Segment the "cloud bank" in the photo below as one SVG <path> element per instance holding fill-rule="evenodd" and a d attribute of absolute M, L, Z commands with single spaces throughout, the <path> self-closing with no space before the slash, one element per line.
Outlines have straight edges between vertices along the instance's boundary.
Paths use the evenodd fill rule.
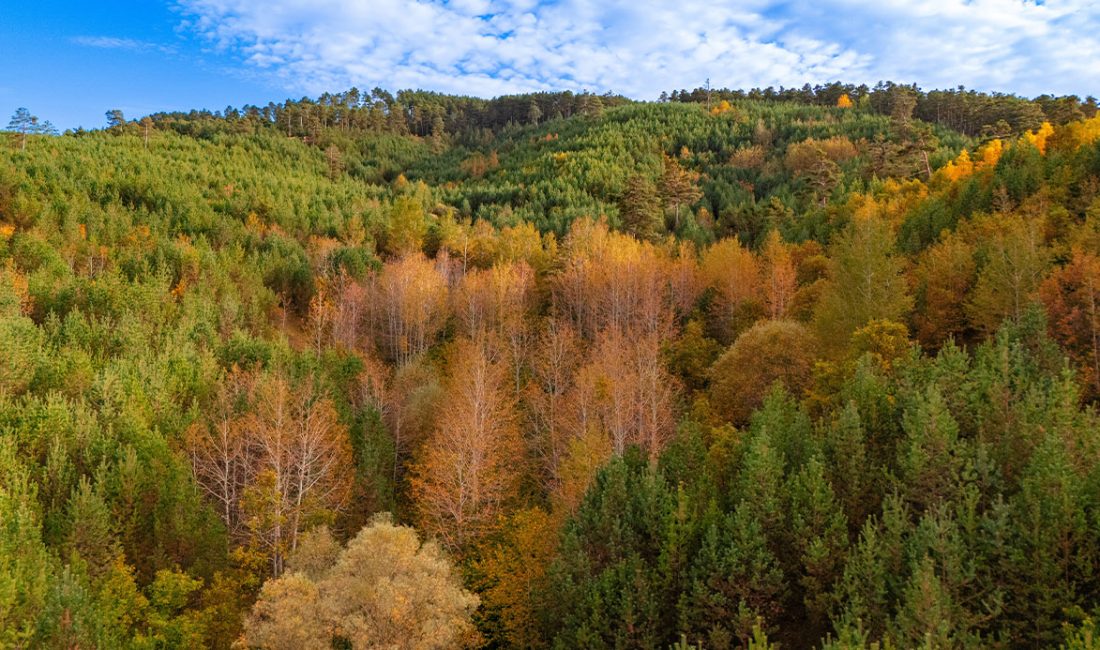
<path fill-rule="evenodd" d="M 198 32 L 216 48 L 237 54 L 246 66 L 276 78 L 287 90 L 315 93 L 351 87 L 419 88 L 485 96 L 540 90 L 611 91 L 638 98 L 655 98 L 661 91 L 702 85 L 708 77 L 715 87 L 792 86 L 836 80 L 872 83 L 878 80 L 915 82 L 926 88 L 966 87 L 1023 94 L 1100 94 L 1100 5 L 1094 0 L 778 0 L 554 0 L 177 0 L 186 29 Z"/>

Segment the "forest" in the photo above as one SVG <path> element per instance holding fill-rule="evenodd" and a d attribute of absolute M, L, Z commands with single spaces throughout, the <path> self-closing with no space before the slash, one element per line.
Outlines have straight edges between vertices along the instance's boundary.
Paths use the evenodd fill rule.
<path fill-rule="evenodd" d="M 0 143 L 0 648 L 540 648 L 645 649 L 1098 648 L 1100 605 L 1100 119 L 1095 98 L 1001 95 L 884 83 L 752 90 L 679 89 L 647 103 L 607 94 L 540 93 L 487 100 L 419 91 L 355 90 L 275 104 L 130 118 L 108 110 L 106 128 L 61 133 L 23 108 Z"/>

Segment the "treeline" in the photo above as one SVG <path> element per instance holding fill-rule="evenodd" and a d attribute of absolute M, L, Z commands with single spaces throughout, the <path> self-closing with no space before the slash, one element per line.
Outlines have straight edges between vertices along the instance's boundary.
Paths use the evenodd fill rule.
<path fill-rule="evenodd" d="M 746 99 L 769 102 L 791 102 L 835 107 L 845 96 L 857 106 L 882 114 L 890 114 L 899 98 L 907 96 L 915 100 L 914 116 L 923 121 L 936 124 L 975 137 L 1006 137 L 1037 129 L 1045 121 L 1056 125 L 1093 117 L 1097 111 L 1097 98 L 1090 96 L 1083 100 L 1076 95 L 1058 96 L 1044 95 L 1031 99 L 1012 94 L 980 92 L 963 88 L 925 91 L 914 85 L 896 84 L 892 82 L 880 82 L 872 87 L 835 82 L 816 86 L 807 84 L 799 88 L 772 88 L 741 90 L 699 88 L 692 90 L 680 90 L 662 94 L 661 101 L 717 104 L 721 100 L 734 101 Z"/>
<path fill-rule="evenodd" d="M 618 95 L 564 92 L 544 92 L 484 99 L 416 90 L 402 90 L 395 94 L 377 87 L 368 93 L 353 88 L 342 93 L 326 93 L 315 99 L 305 98 L 260 106 L 248 105 L 237 108 L 230 106 L 221 111 L 201 111 L 158 113 L 150 116 L 154 124 L 187 135 L 197 136 L 220 132 L 252 132 L 258 128 L 268 128 L 290 136 L 317 139 L 328 130 L 347 133 L 388 133 L 397 135 L 436 136 L 452 135 L 472 139 L 484 138 L 510 126 L 537 124 L 544 120 L 569 118 L 575 115 L 598 115 L 603 109 L 630 103 L 627 99 Z"/>
<path fill-rule="evenodd" d="M 532 125 L 576 115 L 597 115 L 604 109 L 632 103 L 627 98 L 609 93 L 542 92 L 485 99 L 415 90 L 388 91 L 378 87 L 368 92 L 353 88 L 347 91 L 263 105 L 228 106 L 220 111 L 198 110 L 148 115 L 155 125 L 195 137 L 221 132 L 251 132 L 258 128 L 270 128 L 290 136 L 319 140 L 326 131 L 424 136 L 457 136 L 470 143 L 486 142 L 492 135 L 510 126 Z M 980 92 L 963 88 L 925 91 L 916 86 L 884 81 L 872 86 L 836 82 L 798 88 L 711 89 L 677 90 L 662 93 L 658 101 L 705 104 L 711 108 L 723 101 L 734 103 L 745 101 L 825 106 L 847 103 L 885 116 L 893 113 L 898 102 L 914 102 L 912 113 L 917 119 L 974 137 L 1010 137 L 1038 128 L 1043 122 L 1062 124 L 1095 116 L 1098 107 L 1096 97 L 1042 95 L 1031 99 L 1012 94 Z"/>
<path fill-rule="evenodd" d="M 981 144 L 893 109 L 889 116 L 847 108 L 737 100 L 722 106 L 632 105 L 494 134 L 490 150 L 409 134 L 307 143 L 273 129 L 195 137 L 131 124 L 75 137 L 32 136 L 0 151 L 0 522 L 0 644 L 22 647 L 513 647 L 673 647 L 1089 647 L 1100 608 L 1100 428 L 1094 406 L 1100 392 L 1100 117 L 1053 125 Z"/>

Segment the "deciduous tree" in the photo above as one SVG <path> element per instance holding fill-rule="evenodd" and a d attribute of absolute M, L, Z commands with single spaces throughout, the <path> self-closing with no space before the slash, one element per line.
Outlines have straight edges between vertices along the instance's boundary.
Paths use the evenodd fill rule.
<path fill-rule="evenodd" d="M 814 342 L 810 331 L 800 324 L 788 321 L 765 321 L 757 324 L 744 333 L 715 363 L 710 372 L 711 382 L 709 394 L 711 407 L 725 419 L 738 424 L 746 423 L 753 410 L 759 406 L 774 383 L 778 382 L 794 395 L 799 396 L 811 383 L 814 355 Z"/>
<path fill-rule="evenodd" d="M 1039 296 L 1047 310 L 1050 333 L 1063 347 L 1078 367 L 1087 394 L 1092 397 L 1100 396 L 1100 257 L 1077 247 L 1073 252 L 1068 264 L 1052 272 L 1042 284 L 1039 290 Z"/>
<path fill-rule="evenodd" d="M 388 516 L 378 516 L 342 549 L 338 549 L 327 567 L 321 562 L 309 573 L 293 571 L 266 583 L 246 623 L 243 639 L 247 646 L 267 649 L 296 648 L 328 648 L 338 642 L 354 648 L 444 649 L 462 646 L 472 632 L 470 617 L 479 600 L 463 589 L 447 558 L 432 541 L 422 543 L 413 529 L 394 525 Z"/>
<path fill-rule="evenodd" d="M 370 299 L 368 314 L 368 329 L 384 358 L 403 366 L 418 356 L 434 343 L 446 320 L 448 287 L 446 278 L 438 267 L 420 254 L 416 253 L 387 264 L 369 279 Z"/>
<path fill-rule="evenodd" d="M 824 348 L 831 350 L 843 350 L 853 332 L 873 319 L 903 321 L 913 303 L 903 276 L 903 261 L 893 254 L 894 236 L 888 224 L 874 217 L 853 221 L 832 246 L 828 283 L 821 296 L 815 315 L 815 324 Z"/>
<path fill-rule="evenodd" d="M 448 360 L 448 378 L 434 430 L 422 447 L 412 473 L 411 488 L 418 518 L 423 529 L 436 536 L 450 549 L 463 550 L 495 528 L 521 477 L 523 451 L 515 408 L 515 398 L 507 386 L 507 368 L 493 351 L 493 344 L 484 338 L 476 340 L 464 339 L 457 342 Z"/>

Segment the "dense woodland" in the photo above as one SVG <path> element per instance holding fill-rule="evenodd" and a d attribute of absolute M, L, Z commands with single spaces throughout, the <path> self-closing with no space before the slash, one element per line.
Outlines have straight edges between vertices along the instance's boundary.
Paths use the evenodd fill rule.
<path fill-rule="evenodd" d="M 590 94 L 550 93 L 485 100 L 420 92 L 349 92 L 258 107 L 128 118 L 111 110 L 108 129 L 57 134 L 21 109 L 0 148 L 0 646 L 19 648 L 833 648 L 1095 648 L 1100 601 L 1100 126 L 1095 100 L 835 85 L 798 89 L 676 91 L 652 104 Z"/>

